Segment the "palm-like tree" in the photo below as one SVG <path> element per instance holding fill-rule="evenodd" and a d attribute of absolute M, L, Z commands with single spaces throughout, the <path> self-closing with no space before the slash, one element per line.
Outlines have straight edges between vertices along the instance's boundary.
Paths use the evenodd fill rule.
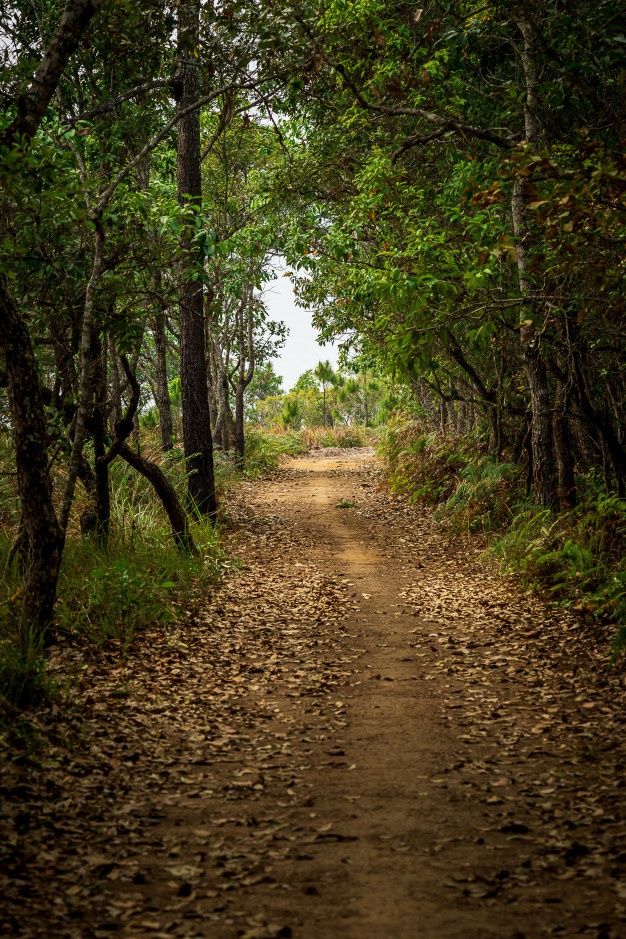
<path fill-rule="evenodd" d="M 314 371 L 315 376 L 322 386 L 323 402 L 323 426 L 327 427 L 327 402 L 326 398 L 327 392 L 327 387 L 332 384 L 335 378 L 335 374 L 329 360 L 323 362 L 319 362 Z"/>

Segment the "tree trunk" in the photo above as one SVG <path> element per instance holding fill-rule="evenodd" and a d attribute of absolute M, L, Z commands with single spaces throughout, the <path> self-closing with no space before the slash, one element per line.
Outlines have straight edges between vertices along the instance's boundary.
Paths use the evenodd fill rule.
<path fill-rule="evenodd" d="M 16 459 L 16 465 L 23 524 L 28 540 L 28 554 L 23 597 L 23 640 L 26 645 L 33 629 L 37 637 L 42 637 L 52 620 L 63 547 L 63 536 L 54 509 L 52 487 L 49 471 L 47 426 L 34 353 L 28 331 L 4 280 L 0 277 L 0 344 L 5 358 Z"/>
<path fill-rule="evenodd" d="M 172 413 L 167 376 L 167 342 L 165 326 L 165 311 L 159 311 L 153 318 L 153 332 L 155 344 L 156 359 L 155 364 L 155 396 L 159 417 L 162 448 L 165 453 L 173 448 L 173 428 Z"/>
<path fill-rule="evenodd" d="M 123 442 L 119 448 L 118 452 L 123 459 L 150 482 L 161 502 L 170 522 L 174 539 L 177 546 L 183 553 L 195 553 L 196 549 L 189 528 L 188 517 L 182 505 L 174 488 L 158 465 L 137 454 L 133 449 Z"/>
<path fill-rule="evenodd" d="M 554 447 L 557 464 L 559 491 L 559 502 L 562 509 L 572 508 L 576 502 L 576 485 L 570 435 L 569 421 L 568 392 L 564 383 L 559 380 L 557 386 L 553 424 Z"/>
<path fill-rule="evenodd" d="M 533 489 L 535 496 L 543 506 L 554 507 L 558 500 L 558 486 L 552 429 L 552 404 L 548 374 L 541 347 L 540 336 L 532 319 L 524 319 L 520 329 L 520 337 L 523 365 L 529 387 L 532 417 L 531 441 L 533 476 Z M 530 143 L 540 143 L 543 136 L 539 112 L 539 82 L 536 62 L 534 29 L 528 20 L 522 19 L 517 23 L 524 39 L 521 56 L 526 88 L 524 111 L 526 140 Z M 521 175 L 515 178 L 511 209 L 514 232 L 517 244 L 516 250 L 519 284 L 521 295 L 530 297 L 527 309 L 534 313 L 536 305 L 530 298 L 532 289 L 528 260 L 528 249 L 531 238 L 527 218 L 527 183 Z"/>
<path fill-rule="evenodd" d="M 96 539 L 102 547 L 107 548 L 110 528 L 110 487 L 108 463 L 103 460 L 106 450 L 106 410 L 107 388 L 106 383 L 107 369 L 100 340 L 96 337 L 94 341 L 94 383 L 95 399 L 93 411 L 93 438 L 95 461 L 95 493 L 96 515 L 95 533 Z"/>
<path fill-rule="evenodd" d="M 237 468 L 243 471 L 245 464 L 245 433 L 244 410 L 244 403 L 245 387 L 240 380 L 237 384 L 235 395 L 235 421 L 234 438 L 235 448 L 235 459 Z"/>
<path fill-rule="evenodd" d="M 179 202 L 187 212 L 181 235 L 182 258 L 180 277 L 181 344 L 181 392 L 184 448 L 187 468 L 189 497 L 196 510 L 214 518 L 217 510 L 214 475 L 213 453 L 208 396 L 208 381 L 205 342 L 202 273 L 203 255 L 194 241 L 196 229 L 194 222 L 202 205 L 201 180 L 200 121 L 199 110 L 194 110 L 177 122 L 177 173 Z M 178 67 L 175 83 L 179 111 L 184 110 L 198 99 L 199 43 L 199 0 L 178 0 Z"/>
<path fill-rule="evenodd" d="M 81 39 L 88 27 L 91 20 L 102 4 L 104 0 L 67 0 L 56 34 L 47 48 L 34 76 L 29 91 L 18 101 L 18 114 L 0 137 L 0 143 L 7 147 L 11 147 L 21 141 L 29 141 L 34 136 L 52 98 L 69 60 L 78 47 Z"/>
<path fill-rule="evenodd" d="M 109 359 L 111 374 L 111 399 L 112 397 L 110 418 L 111 427 L 114 427 L 116 422 L 122 417 L 122 401 L 120 371 L 116 349 L 111 339 L 109 342 Z"/>

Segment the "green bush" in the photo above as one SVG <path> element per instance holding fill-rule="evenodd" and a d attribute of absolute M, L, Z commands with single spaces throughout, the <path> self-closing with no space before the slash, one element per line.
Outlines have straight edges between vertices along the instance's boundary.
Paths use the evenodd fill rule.
<path fill-rule="evenodd" d="M 322 432 L 318 438 L 318 445 L 322 447 L 339 448 L 357 448 L 367 446 L 369 441 L 364 431 L 360 428 L 356 426 L 350 427 L 337 427 Z"/>
<path fill-rule="evenodd" d="M 177 550 L 161 505 L 144 479 L 120 464 L 112 466 L 111 535 L 106 551 L 92 537 L 80 538 L 74 524 L 67 539 L 59 581 L 54 627 L 62 635 L 71 635 L 96 648 L 115 640 L 124 653 L 139 631 L 149 625 L 162 624 L 173 618 L 179 598 L 197 583 L 216 580 L 224 563 L 217 533 L 207 520 L 192 521 L 192 534 L 199 553 L 195 556 L 184 556 Z M 31 642 L 19 621 L 21 580 L 15 563 L 7 564 L 15 532 L 14 523 L 0 534 L 0 564 L 4 572 L 0 595 L 0 697 L 17 709 L 36 704 L 51 694 L 52 686 L 46 672 L 42 645 Z M 167 472 L 181 492 L 185 486 L 184 463 L 174 454 Z"/>
<path fill-rule="evenodd" d="M 414 501 L 421 501 L 434 504 L 444 502 L 455 492 L 461 472 L 482 456 L 480 449 L 473 439 L 448 437 L 432 432 L 426 432 L 418 421 L 402 415 L 390 421 L 380 438 L 377 450 L 385 464 L 390 487 L 394 492 L 406 494 Z"/>
<path fill-rule="evenodd" d="M 514 486 L 519 475 L 511 464 L 497 462 L 484 455 L 462 468 L 458 474 L 458 484 L 437 512 L 438 517 L 447 517 L 457 531 L 476 532 L 489 532 L 499 530 L 510 521 L 510 503 L 515 494 Z"/>
<path fill-rule="evenodd" d="M 173 617 L 176 597 L 196 580 L 217 578 L 223 560 L 216 534 L 208 522 L 193 522 L 192 531 L 200 555 L 187 558 L 178 551 L 168 530 L 162 526 L 149 528 L 144 514 L 145 527 L 140 530 L 132 525 L 112 538 L 108 550 L 104 551 L 88 540 L 69 542 L 65 551 L 60 579 L 56 618 L 59 628 L 63 631 L 80 635 L 99 647 L 111 639 L 118 640 L 125 650 L 139 631 L 149 625 L 165 623 Z"/>
<path fill-rule="evenodd" d="M 294 431 L 282 433 L 275 433 L 258 429 L 249 429 L 246 438 L 246 474 L 253 477 L 257 477 L 277 468 L 280 462 L 280 457 L 286 455 L 295 456 L 306 452 L 307 448 L 300 433 Z"/>
<path fill-rule="evenodd" d="M 519 575 L 524 583 L 542 588 L 552 598 L 593 619 L 610 620 L 618 625 L 617 644 L 623 648 L 626 644 L 626 501 L 615 496 L 593 490 L 583 494 L 578 505 L 568 511 L 557 513 L 528 504 L 518 507 L 506 532 L 492 542 L 491 550 L 501 561 L 505 569 Z"/>

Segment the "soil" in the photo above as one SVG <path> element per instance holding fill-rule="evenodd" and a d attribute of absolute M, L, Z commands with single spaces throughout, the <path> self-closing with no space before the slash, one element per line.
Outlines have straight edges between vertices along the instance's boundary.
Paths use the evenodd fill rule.
<path fill-rule="evenodd" d="M 191 598 L 182 622 L 144 635 L 127 659 L 93 663 L 84 671 L 72 714 L 51 717 L 45 758 L 15 759 L 4 776 L 6 881 L 0 908 L 0 931 L 16 936 L 93 937 L 108 936 L 335 939 L 481 939 L 485 937 L 626 936 L 626 828 L 622 718 L 626 694 L 623 672 L 610 666 L 606 645 L 562 612 L 551 611 L 484 560 L 480 543 L 450 536 L 427 511 L 390 496 L 382 484 L 371 451 L 321 451 L 288 462 L 272 479 L 241 484 L 227 508 L 227 549 L 239 562 L 210 598 Z"/>

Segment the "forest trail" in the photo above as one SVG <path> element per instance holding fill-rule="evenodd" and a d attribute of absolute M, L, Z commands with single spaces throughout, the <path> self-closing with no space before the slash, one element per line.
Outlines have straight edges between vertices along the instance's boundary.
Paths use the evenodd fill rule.
<path fill-rule="evenodd" d="M 125 663 L 92 666 L 71 729 L 60 723 L 43 766 L 16 766 L 4 789 L 30 801 L 0 919 L 8 935 L 65 937 L 120 936 L 274 939 L 469 939 L 583 935 L 612 939 L 626 935 L 626 828 L 623 737 L 619 716 L 625 685 L 598 654 L 578 663 L 571 655 L 577 627 L 483 565 L 473 544 L 445 537 L 428 512 L 392 498 L 381 486 L 371 451 L 322 451 L 290 462 L 268 482 L 242 483 L 228 509 L 228 549 L 243 563 L 186 622 L 145 637 Z M 69 732 L 80 734 L 80 751 L 68 744 Z"/>

